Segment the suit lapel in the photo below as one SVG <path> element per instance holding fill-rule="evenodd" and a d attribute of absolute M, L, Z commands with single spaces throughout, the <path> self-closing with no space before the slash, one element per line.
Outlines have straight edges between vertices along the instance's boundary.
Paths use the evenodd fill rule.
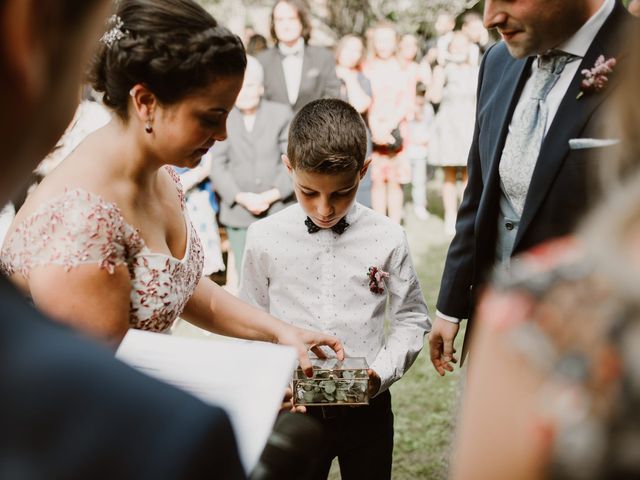
<path fill-rule="evenodd" d="M 305 85 L 308 81 L 308 71 L 312 68 L 313 64 L 313 60 L 312 56 L 309 51 L 309 46 L 305 45 L 303 56 L 302 68 L 301 73 L 300 84 L 296 101 L 293 108 L 297 111 L 302 105 L 298 104 L 303 96 L 303 94 L 306 90 L 306 86 Z"/>
<path fill-rule="evenodd" d="M 582 61 L 560 105 L 541 147 L 539 156 L 532 177 L 514 247 L 515 252 L 520 240 L 528 228 L 545 198 L 557 174 L 569 153 L 569 139 L 578 137 L 593 112 L 614 88 L 617 81 L 615 73 L 611 75 L 609 87 L 600 93 L 588 92 L 580 100 L 576 99 L 579 92 L 583 69 L 591 69 L 599 56 L 603 55 L 607 58 L 620 56 L 618 37 L 624 23 L 624 8 L 617 3 L 615 8 L 594 39 Z"/>
<path fill-rule="evenodd" d="M 280 51 L 277 46 L 274 48 L 274 60 L 273 64 L 274 76 L 274 87 L 280 90 L 277 95 L 272 96 L 271 100 L 279 101 L 281 99 L 288 104 L 289 102 L 286 82 L 282 62 L 284 57 Z"/>

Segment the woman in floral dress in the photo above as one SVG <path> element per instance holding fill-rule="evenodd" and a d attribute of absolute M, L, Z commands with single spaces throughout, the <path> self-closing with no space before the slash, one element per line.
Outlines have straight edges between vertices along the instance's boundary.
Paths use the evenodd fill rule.
<path fill-rule="evenodd" d="M 86 138 L 40 185 L 17 214 L 0 253 L 0 270 L 27 293 L 38 307 L 53 318 L 117 345 L 130 327 L 165 333 L 178 316 L 203 328 L 226 335 L 293 345 L 299 350 L 301 365 L 308 367 L 307 349 L 318 351 L 320 345 L 329 345 L 342 357 L 342 347 L 337 339 L 320 333 L 294 328 L 238 300 L 202 275 L 203 257 L 201 243 L 186 213 L 181 184 L 172 167 L 195 167 L 214 142 L 226 138 L 226 119 L 241 86 L 246 60 L 241 42 L 192 0 L 121 0 L 110 22 L 92 67 L 91 78 L 95 90 L 104 93 L 104 102 L 113 112 L 113 121 Z"/>

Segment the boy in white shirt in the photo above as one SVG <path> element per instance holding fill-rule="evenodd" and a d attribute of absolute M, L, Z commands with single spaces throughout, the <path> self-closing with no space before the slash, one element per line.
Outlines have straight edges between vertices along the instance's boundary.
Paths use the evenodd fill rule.
<path fill-rule="evenodd" d="M 365 357 L 370 367 L 370 405 L 365 407 L 308 407 L 307 412 L 322 421 L 326 431 L 325 451 L 318 453 L 321 458 L 318 478 L 327 478 L 333 457 L 339 457 L 342 479 L 390 478 L 393 446 L 393 416 L 388 388 L 404 374 L 418 355 L 431 324 L 403 229 L 388 218 L 355 202 L 357 189 L 369 166 L 371 159 L 365 159 L 367 144 L 366 129 L 361 116 L 348 103 L 335 99 L 322 99 L 309 103 L 296 115 L 290 127 L 288 149 L 283 161 L 291 175 L 298 203 L 249 226 L 240 284 L 240 296 L 283 320 L 302 327 L 313 328 L 335 335 L 342 340 L 348 356 Z M 378 276 L 369 273 L 371 266 L 377 268 Z M 385 330 L 385 311 L 389 328 Z"/>

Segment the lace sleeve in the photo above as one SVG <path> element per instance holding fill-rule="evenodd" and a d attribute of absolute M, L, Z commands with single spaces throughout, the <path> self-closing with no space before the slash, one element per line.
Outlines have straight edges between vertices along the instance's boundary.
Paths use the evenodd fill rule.
<path fill-rule="evenodd" d="M 136 231 L 125 222 L 117 206 L 83 190 L 72 190 L 44 205 L 22 223 L 7 240 L 1 255 L 5 270 L 10 274 L 18 270 L 27 279 L 32 268 L 47 264 L 62 265 L 68 270 L 82 264 L 94 264 L 112 274 L 116 267 L 128 263 L 127 261 L 141 246 L 141 242 Z"/>

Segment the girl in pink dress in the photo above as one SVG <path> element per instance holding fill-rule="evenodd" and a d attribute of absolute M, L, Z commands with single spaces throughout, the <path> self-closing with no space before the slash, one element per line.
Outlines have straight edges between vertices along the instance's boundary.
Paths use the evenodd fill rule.
<path fill-rule="evenodd" d="M 373 57 L 365 64 L 364 73 L 371 80 L 372 92 L 372 102 L 369 112 L 369 124 L 374 145 L 371 171 L 372 189 L 372 206 L 374 210 L 389 216 L 393 220 L 399 223 L 402 219 L 403 197 L 402 185 L 411 181 L 410 165 L 401 153 L 402 142 L 400 133 L 404 127 L 414 93 L 407 90 L 405 76 L 396 57 L 397 35 L 392 24 L 382 23 L 375 27 L 373 34 Z"/>

